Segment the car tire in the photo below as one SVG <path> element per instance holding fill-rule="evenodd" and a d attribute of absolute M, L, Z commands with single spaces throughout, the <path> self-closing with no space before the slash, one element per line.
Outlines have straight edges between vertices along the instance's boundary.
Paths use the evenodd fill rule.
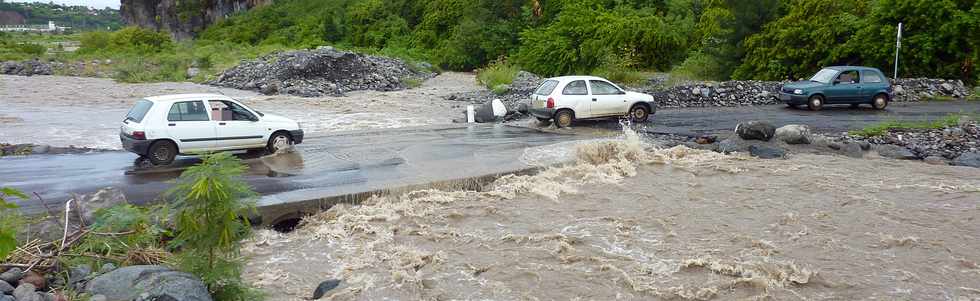
<path fill-rule="evenodd" d="M 557 112 L 554 117 L 554 124 L 559 128 L 566 128 L 571 126 L 574 119 L 574 115 L 572 111 L 567 109 L 564 109 Z"/>
<path fill-rule="evenodd" d="M 630 121 L 636 124 L 643 123 L 647 122 L 650 116 L 649 111 L 646 106 L 640 105 L 635 105 L 630 109 L 629 114 L 628 112 Z"/>
<path fill-rule="evenodd" d="M 174 160 L 178 152 L 177 146 L 172 141 L 157 141 L 152 144 L 148 150 L 147 156 L 151 163 L 158 166 L 171 164 Z"/>
<path fill-rule="evenodd" d="M 888 97 L 883 94 L 878 94 L 880 95 L 876 95 L 871 104 L 874 109 L 879 110 L 883 110 L 888 106 L 889 102 Z"/>
<path fill-rule="evenodd" d="M 807 103 L 807 107 L 811 110 L 813 111 L 817 111 L 821 110 L 824 104 L 824 97 L 820 95 L 815 95 L 810 97 Z"/>
<path fill-rule="evenodd" d="M 283 149 L 289 147 L 294 144 L 292 137 L 288 134 L 284 132 L 275 132 L 269 139 L 266 150 L 269 154 L 274 154 Z"/>

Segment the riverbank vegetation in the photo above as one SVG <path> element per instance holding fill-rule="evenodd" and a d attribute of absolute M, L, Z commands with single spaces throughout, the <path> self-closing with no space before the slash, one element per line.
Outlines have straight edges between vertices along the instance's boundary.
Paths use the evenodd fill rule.
<path fill-rule="evenodd" d="M 672 72 L 683 78 L 714 80 L 743 79 L 779 80 L 804 77 L 827 65 L 870 65 L 887 71 L 892 67 L 897 23 L 905 23 L 901 76 L 961 79 L 974 86 L 980 74 L 977 64 L 980 55 L 980 1 L 948 0 L 879 1 L 785 0 L 740 1 L 732 0 L 522 0 L 501 1 L 479 0 L 317 0 L 283 0 L 229 17 L 198 33 L 195 41 L 172 42 L 155 52 L 132 52 L 127 45 L 112 44 L 76 57 L 119 57 L 128 64 L 119 78 L 131 81 L 179 80 L 189 78 L 200 80 L 242 59 L 277 50 L 311 48 L 327 45 L 431 63 L 446 70 L 495 70 L 486 66 L 498 60 L 544 76 L 590 73 L 618 78 L 621 83 L 638 79 L 643 71 Z M 202 68 L 204 75 L 187 76 L 185 67 Z M 142 66 L 161 66 L 141 75 Z"/>

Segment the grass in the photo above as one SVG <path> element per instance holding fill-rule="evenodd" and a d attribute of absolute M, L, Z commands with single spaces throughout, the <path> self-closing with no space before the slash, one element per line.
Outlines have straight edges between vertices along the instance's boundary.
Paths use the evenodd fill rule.
<path fill-rule="evenodd" d="M 499 91 L 506 93 L 505 89 L 498 87 L 502 85 L 510 85 L 520 71 L 519 67 L 510 64 L 502 60 L 498 60 L 477 71 L 477 79 L 479 83 L 492 90 L 496 93 Z"/>
<path fill-rule="evenodd" d="M 866 127 L 860 130 L 850 132 L 851 135 L 865 137 L 873 137 L 882 136 L 893 130 L 929 129 L 942 129 L 948 127 L 959 125 L 960 118 L 960 114 L 951 114 L 938 120 L 926 121 L 901 121 L 895 120 L 882 122 L 877 124 Z"/>
<path fill-rule="evenodd" d="M 423 82 L 421 79 L 412 77 L 402 77 L 404 78 L 400 78 L 401 83 L 403 84 L 410 89 L 412 89 L 417 88 L 422 86 Z"/>

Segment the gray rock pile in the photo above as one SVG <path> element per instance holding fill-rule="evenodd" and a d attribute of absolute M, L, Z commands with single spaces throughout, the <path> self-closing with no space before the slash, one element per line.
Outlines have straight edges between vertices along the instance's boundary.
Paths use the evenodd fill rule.
<path fill-rule="evenodd" d="M 483 104 L 491 101 L 495 99 L 500 99 L 505 105 L 509 111 L 518 111 L 520 104 L 528 102 L 530 96 L 537 88 L 543 79 L 535 74 L 521 70 L 510 85 L 508 85 L 505 93 L 499 95 L 487 90 L 482 90 L 457 93 L 449 95 L 446 99 L 451 100 L 460 101 L 477 104 Z"/>
<path fill-rule="evenodd" d="M 51 65 L 35 59 L 36 60 L 14 61 L 6 61 L 0 64 L 0 74 L 25 76 L 42 75 L 52 75 L 53 73 Z"/>
<path fill-rule="evenodd" d="M 975 161 L 969 159 L 973 156 L 980 154 L 980 125 L 975 121 L 965 119 L 957 126 L 947 127 L 943 129 L 897 129 L 889 130 L 885 135 L 868 138 L 864 137 L 847 135 L 840 138 L 844 141 L 853 141 L 869 143 L 876 146 L 879 154 L 885 157 L 901 159 L 926 159 L 930 157 L 930 161 L 943 161 L 957 165 L 980 167 L 980 164 L 972 165 Z"/>
<path fill-rule="evenodd" d="M 906 102 L 912 102 L 925 100 L 939 96 L 957 98 L 963 98 L 971 95 L 971 91 L 966 87 L 962 81 L 958 80 L 928 79 L 924 78 L 910 78 L 906 79 L 900 79 L 894 83 L 894 87 L 896 94 L 896 99 L 893 101 Z"/>
<path fill-rule="evenodd" d="M 322 47 L 315 50 L 305 50 L 273 53 L 251 61 L 245 61 L 237 66 L 223 72 L 216 79 L 207 83 L 212 85 L 247 90 L 254 90 L 267 95 L 286 94 L 305 97 L 334 96 L 343 96 L 346 92 L 362 90 L 393 91 L 408 88 L 404 82 L 408 79 L 426 79 L 435 75 L 429 72 L 415 70 L 401 60 L 338 50 L 331 47 Z"/>
<path fill-rule="evenodd" d="M 641 92 L 653 95 L 659 107 L 725 107 L 755 105 L 765 105 L 778 104 L 778 92 L 783 82 L 751 81 L 728 81 L 715 83 L 709 82 L 688 82 L 672 87 L 664 87 L 660 84 L 643 86 L 637 90 Z"/>

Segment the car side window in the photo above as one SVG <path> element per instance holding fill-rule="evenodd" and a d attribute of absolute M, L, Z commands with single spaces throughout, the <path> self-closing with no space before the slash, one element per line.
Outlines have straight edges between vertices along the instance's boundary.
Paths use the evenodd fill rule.
<path fill-rule="evenodd" d="M 883 82 L 883 81 L 881 77 L 877 72 L 869 71 L 866 71 L 862 72 L 861 82 L 866 83 L 879 83 Z"/>
<path fill-rule="evenodd" d="M 855 70 L 850 70 L 842 72 L 838 75 L 837 81 L 842 84 L 855 84 L 860 82 L 859 79 L 858 72 Z"/>
<path fill-rule="evenodd" d="M 583 80 L 577 80 L 579 81 L 574 81 L 566 85 L 563 91 L 562 95 L 588 95 L 588 91 L 586 86 L 586 82 Z"/>
<path fill-rule="evenodd" d="M 178 102 L 174 103 L 168 113 L 168 121 L 209 121 L 208 114 L 203 101 L 186 101 L 182 102 Z"/>
<path fill-rule="evenodd" d="M 254 115 L 242 106 L 230 101 L 224 100 L 214 100 L 210 101 L 212 113 L 212 118 L 216 121 L 250 121 L 255 119 Z"/>
<path fill-rule="evenodd" d="M 593 95 L 617 95 L 624 93 L 613 85 L 607 82 L 603 81 L 594 80 L 590 80 L 589 82 L 591 86 Z"/>

